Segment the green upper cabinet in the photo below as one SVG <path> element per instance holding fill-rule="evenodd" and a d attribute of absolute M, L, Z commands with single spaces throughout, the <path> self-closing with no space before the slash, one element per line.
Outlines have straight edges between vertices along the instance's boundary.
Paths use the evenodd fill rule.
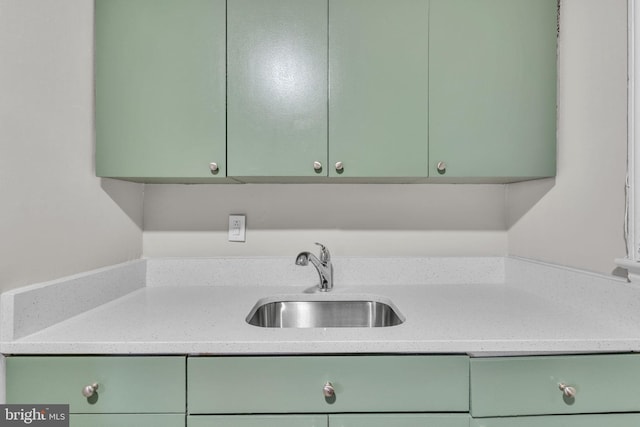
<path fill-rule="evenodd" d="M 428 95 L 429 57 L 428 53 L 429 21 L 429 0 L 329 0 L 329 175 L 349 177 L 426 177 L 428 173 Z M 343 169 L 335 168 L 338 162 L 342 163 Z"/>
<path fill-rule="evenodd" d="M 150 178 L 174 178 L 208 180 L 226 176 L 225 58 L 226 54 L 225 31 L 225 0 L 96 0 L 96 172 L 98 176 L 146 180 Z M 219 169 L 213 173 L 209 163 L 216 163 Z"/>
<path fill-rule="evenodd" d="M 146 181 L 177 182 L 263 181 L 270 180 L 289 182 L 358 180 L 368 182 L 479 182 L 509 182 L 555 175 L 557 0 L 96 0 L 96 175 Z"/>
<path fill-rule="evenodd" d="M 228 0 L 228 151 L 229 175 L 239 177 L 300 177 L 321 175 L 326 176 L 327 140 L 327 0 Z M 313 168 L 316 161 L 322 168 Z"/>
<path fill-rule="evenodd" d="M 556 66 L 557 0 L 430 0 L 429 71 L 429 146 L 430 176 L 446 178 L 481 178 L 500 177 L 507 181 L 513 181 L 555 175 L 556 119 Z M 437 164 L 441 162 L 443 170 L 437 171 Z"/>

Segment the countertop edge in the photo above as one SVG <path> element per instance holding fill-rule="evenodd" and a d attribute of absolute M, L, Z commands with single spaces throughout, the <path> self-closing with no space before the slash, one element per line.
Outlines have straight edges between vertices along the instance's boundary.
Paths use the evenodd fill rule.
<path fill-rule="evenodd" d="M 370 340 L 361 338 L 359 334 L 335 334 L 295 335 L 295 340 L 289 335 L 245 333 L 238 323 L 238 334 L 226 333 L 220 338 L 207 339 L 200 335 L 195 340 L 163 339 L 162 333 L 157 337 L 139 335 L 129 342 L 113 331 L 106 335 L 112 339 L 104 340 L 100 336 L 82 341 L 69 341 L 64 331 L 75 330 L 57 325 L 81 325 L 95 313 L 108 316 L 114 308 L 116 313 L 126 316 L 137 303 L 161 294 L 163 288 L 166 296 L 184 295 L 183 287 L 147 286 L 147 260 L 141 260 L 42 285 L 25 288 L 23 296 L 19 290 L 2 295 L 3 303 L 12 302 L 13 324 L 4 322 L 7 312 L 3 311 L 3 330 L 0 348 L 1 354 L 163 354 L 186 355 L 213 354 L 352 354 L 375 353 L 418 354 L 466 354 L 478 357 L 497 355 L 610 353 L 640 352 L 640 333 L 632 333 L 640 322 L 640 302 L 636 302 L 637 287 L 629 285 L 623 280 L 518 258 L 473 259 L 468 265 L 461 259 L 396 259 L 393 265 L 403 269 L 414 266 L 410 273 L 416 276 L 424 273 L 424 265 L 446 268 L 455 265 L 462 271 L 459 277 L 466 277 L 470 273 L 463 268 L 485 266 L 490 283 L 463 283 L 463 289 L 454 292 L 455 284 L 438 284 L 438 273 L 429 277 L 430 284 L 416 285 L 414 276 L 405 281 L 412 282 L 401 295 L 405 302 L 413 300 L 411 288 L 420 286 L 419 296 L 433 295 L 424 290 L 435 286 L 446 292 L 437 302 L 446 304 L 447 298 L 465 298 L 466 291 L 486 299 L 490 296 L 500 298 L 504 291 L 518 293 L 515 301 L 539 298 L 532 307 L 543 307 L 541 315 L 548 311 L 544 301 L 571 301 L 572 308 L 583 317 L 595 310 L 605 313 L 592 322 L 607 319 L 607 328 L 595 332 L 581 331 L 575 339 L 569 339 L 571 328 L 559 335 L 562 339 L 553 338 L 554 333 L 540 334 L 524 333 L 518 338 L 517 327 L 512 334 L 485 334 L 485 339 L 478 339 L 458 327 L 450 340 L 445 332 L 438 334 L 411 333 L 398 336 L 394 334 L 374 334 Z M 106 288 L 108 292 L 78 304 L 86 310 L 63 311 L 54 315 L 34 316 L 33 310 L 50 301 L 52 295 L 63 301 L 81 288 L 82 295 Z M 216 297 L 243 292 L 243 307 L 248 295 L 266 296 L 289 287 L 268 288 L 268 283 L 258 287 L 218 286 L 212 283 L 207 287 L 226 290 Z M 174 273 L 183 271 L 195 262 L 206 265 L 203 271 L 212 270 L 205 260 L 173 260 L 169 270 L 179 267 Z M 614 339 L 608 339 L 605 331 L 614 329 L 618 324 L 623 327 Z M 26 298 L 20 307 L 21 314 L 16 316 L 15 296 Z M 112 293 L 108 291 L 114 280 L 122 282 Z M 357 260 L 354 265 L 370 266 L 370 260 Z M 421 325 L 424 318 L 418 315 L 413 317 Z M 153 318 L 167 321 L 163 313 Z M 16 321 L 27 325 L 16 329 Z M 482 332 L 492 331 L 489 323 Z M 616 313 L 610 323 L 608 313 Z M 506 283 L 495 283 L 500 276 Z M 387 285 L 387 292 L 398 285 Z M 57 297 L 52 291 L 63 290 Z M 220 269 L 220 260 L 213 263 Z M 449 279 L 456 277 L 448 271 Z"/>

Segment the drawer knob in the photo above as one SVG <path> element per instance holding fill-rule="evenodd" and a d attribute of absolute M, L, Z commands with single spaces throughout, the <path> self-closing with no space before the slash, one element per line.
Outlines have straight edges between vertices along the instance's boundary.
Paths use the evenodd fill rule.
<path fill-rule="evenodd" d="M 577 390 L 573 387 L 563 383 L 559 383 L 559 389 L 563 392 L 564 396 L 568 398 L 573 398 L 577 395 Z"/>
<path fill-rule="evenodd" d="M 318 161 L 314 161 L 313 166 L 314 170 L 319 172 L 320 171 L 322 170 L 322 163 Z"/>
<path fill-rule="evenodd" d="M 93 383 L 93 384 L 85 386 L 82 390 L 82 395 L 87 398 L 94 396 L 98 389 L 98 385 L 97 383 Z"/>
<path fill-rule="evenodd" d="M 344 170 L 344 166 L 343 162 L 339 161 L 337 163 L 336 161 L 335 167 L 336 171 L 341 172 Z"/>
<path fill-rule="evenodd" d="M 445 162 L 441 161 L 439 161 L 436 166 L 437 172 L 440 174 L 444 174 L 446 171 L 447 166 Z"/>
<path fill-rule="evenodd" d="M 212 173 L 217 173 L 219 171 L 219 167 L 217 163 L 213 162 L 212 161 L 209 165 L 210 169 Z"/>
<path fill-rule="evenodd" d="M 326 398 L 331 398 L 335 396 L 335 390 L 331 382 L 327 382 L 323 387 L 323 393 Z"/>

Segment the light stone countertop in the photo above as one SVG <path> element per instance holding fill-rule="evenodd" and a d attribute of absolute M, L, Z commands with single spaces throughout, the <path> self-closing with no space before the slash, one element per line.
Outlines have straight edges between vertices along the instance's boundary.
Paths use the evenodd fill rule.
<path fill-rule="evenodd" d="M 337 284 L 331 293 L 314 294 L 315 299 L 382 298 L 391 300 L 406 319 L 402 325 L 379 328 L 327 328 L 295 329 L 261 328 L 247 324 L 245 318 L 259 299 L 296 296 L 309 297 L 309 285 L 220 285 L 199 283 L 196 272 L 191 281 L 197 285 L 171 285 L 167 271 L 157 272 L 157 266 L 146 267 L 147 285 L 30 333 L 17 334 L 9 340 L 9 332 L 4 331 L 0 349 L 3 354 L 305 354 L 382 353 L 464 353 L 478 356 L 520 354 L 585 353 L 640 351 L 640 290 L 622 281 L 582 272 L 515 259 L 505 259 L 497 263 L 499 275 L 491 275 L 495 265 L 478 274 L 483 278 L 477 283 L 443 283 L 455 278 L 441 276 L 426 284 Z M 154 274 L 166 278 L 160 281 L 150 279 Z M 14 333 L 19 322 L 14 319 Z"/>

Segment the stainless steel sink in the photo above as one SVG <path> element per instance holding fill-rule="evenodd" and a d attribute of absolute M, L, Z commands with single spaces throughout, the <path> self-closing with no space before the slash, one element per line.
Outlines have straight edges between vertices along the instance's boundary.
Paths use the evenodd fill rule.
<path fill-rule="evenodd" d="M 249 314 L 246 320 L 250 325 L 269 328 L 322 328 L 345 327 L 359 327 L 363 328 L 395 326 L 404 323 L 404 318 L 391 303 L 369 300 L 310 300 L 306 301 L 298 300 L 290 300 L 286 301 L 259 301 Z"/>

